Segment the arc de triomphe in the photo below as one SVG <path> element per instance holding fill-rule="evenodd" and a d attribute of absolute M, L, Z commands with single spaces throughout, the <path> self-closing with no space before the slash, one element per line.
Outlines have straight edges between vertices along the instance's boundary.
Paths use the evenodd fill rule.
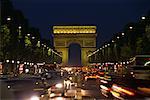
<path fill-rule="evenodd" d="M 54 43 L 54 46 L 57 51 L 61 53 L 62 57 L 62 65 L 67 65 L 68 63 L 68 49 L 70 44 L 74 43 L 78 43 L 80 45 L 81 49 L 81 59 L 82 65 L 87 65 L 88 63 L 88 59 L 87 55 L 91 52 L 89 51 L 94 51 L 96 48 L 96 26 L 53 26 Z"/>

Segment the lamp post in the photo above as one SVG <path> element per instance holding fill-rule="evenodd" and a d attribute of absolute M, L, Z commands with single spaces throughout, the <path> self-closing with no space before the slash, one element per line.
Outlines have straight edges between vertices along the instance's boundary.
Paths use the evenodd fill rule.
<path fill-rule="evenodd" d="M 22 38 L 21 33 L 21 28 L 23 27 L 19 26 L 18 25 L 18 29 L 19 35 L 18 33 L 19 37 L 18 35 L 19 39 L 19 43 L 21 38 Z"/>
<path fill-rule="evenodd" d="M 8 48 L 6 49 L 4 49 L 3 54 L 3 58 L 1 59 L 5 60 L 3 61 L 7 63 L 4 63 L 4 73 L 9 73 L 9 71 L 11 67 L 9 67 L 10 65 L 9 66 L 10 60 L 7 59 L 11 59 L 9 57 L 10 53 L 10 49 L 7 49 L 10 47 L 6 44 L 5 43 L 5 42 L 8 43 L 5 41 L 2 43 L 4 43 L 4 47 Z M 11 26 L 12 22 L 11 24 L 12 19 L 9 15 L 6 19 L 7 24 L 6 28 L 8 28 L 7 32 L 5 34 L 8 41 L 9 39 L 9 44 L 10 42 L 10 40 L 11 36 L 9 36 L 13 34 L 11 34 L 12 32 L 12 24 Z M 0 32 L 0 34 L 1 34 L 1 33 Z"/>
<path fill-rule="evenodd" d="M 110 61 L 111 56 L 110 55 L 110 44 L 108 42 L 107 47 L 108 52 L 107 50 L 108 54 L 108 60 Z"/>
<path fill-rule="evenodd" d="M 35 37 L 33 35 L 31 38 L 32 41 L 31 50 L 32 55 L 31 56 L 32 60 L 30 61 L 35 62 L 34 57 L 35 53 L 34 52 L 35 42 L 34 44 L 35 40 Z"/>

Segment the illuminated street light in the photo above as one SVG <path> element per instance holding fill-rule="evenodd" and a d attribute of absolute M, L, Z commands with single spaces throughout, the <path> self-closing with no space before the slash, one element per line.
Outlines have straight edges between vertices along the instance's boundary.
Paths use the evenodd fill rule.
<path fill-rule="evenodd" d="M 107 44 L 107 46 L 110 46 L 110 44 Z"/>
<path fill-rule="evenodd" d="M 19 62 L 21 61 L 17 61 L 17 64 L 21 63 Z"/>
<path fill-rule="evenodd" d="M 17 28 L 21 29 L 23 27 L 20 26 Z"/>
<path fill-rule="evenodd" d="M 122 33 L 122 37 L 123 36 L 126 34 Z"/>
<path fill-rule="evenodd" d="M 25 69 L 25 72 L 28 73 L 29 71 L 29 69 Z"/>
<path fill-rule="evenodd" d="M 43 46 L 46 47 L 46 45 Z"/>
<path fill-rule="evenodd" d="M 7 21 L 10 21 L 12 19 L 9 17 L 8 16 Z"/>
<path fill-rule="evenodd" d="M 35 39 L 35 37 L 32 37 L 32 39 Z"/>
<path fill-rule="evenodd" d="M 26 64 L 26 62 L 23 63 Z"/>
<path fill-rule="evenodd" d="M 125 64 L 125 62 L 122 63 Z"/>
<path fill-rule="evenodd" d="M 107 45 L 104 46 L 107 47 Z"/>
<path fill-rule="evenodd" d="M 27 62 L 27 65 L 29 65 L 29 62 Z"/>
<path fill-rule="evenodd" d="M 119 39 L 119 36 L 117 36 L 117 39 Z"/>
<path fill-rule="evenodd" d="M 6 60 L 7 64 L 9 61 L 10 60 Z"/>
<path fill-rule="evenodd" d="M 9 85 L 6 87 L 9 89 L 12 87 Z"/>
<path fill-rule="evenodd" d="M 12 63 L 14 63 L 14 60 L 12 60 Z"/>
<path fill-rule="evenodd" d="M 102 48 L 99 49 L 102 50 Z"/>
<path fill-rule="evenodd" d="M 112 43 L 114 43 L 114 40 L 112 40 Z"/>
<path fill-rule="evenodd" d="M 27 36 L 30 36 L 30 34 L 27 34 Z"/>
<path fill-rule="evenodd" d="M 129 29 L 133 29 L 134 28 L 130 26 Z"/>
<path fill-rule="evenodd" d="M 142 16 L 141 19 L 144 20 L 147 18 L 144 16 Z"/>

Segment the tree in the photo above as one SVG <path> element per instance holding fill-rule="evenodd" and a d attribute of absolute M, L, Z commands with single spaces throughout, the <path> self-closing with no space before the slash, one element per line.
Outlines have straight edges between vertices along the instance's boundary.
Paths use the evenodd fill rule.
<path fill-rule="evenodd" d="M 125 46 L 121 47 L 121 58 L 122 56 L 123 60 L 126 60 L 131 57 L 132 50 L 131 50 L 130 46 L 126 45 L 123 45 Z"/>
<path fill-rule="evenodd" d="M 1 60 L 3 60 L 7 59 L 8 54 L 7 56 L 8 52 L 9 54 L 9 48 L 10 44 L 11 40 L 10 42 L 11 36 L 10 31 L 7 26 L 8 25 L 2 25 L 1 27 L 1 31 L 0 40 L 1 38 L 0 43 L 0 47 L 1 45 L 0 50 L 0 54 Z"/>
<path fill-rule="evenodd" d="M 142 54 L 143 48 L 142 49 L 143 42 L 143 38 L 142 37 L 138 37 L 136 43 L 136 54 Z"/>

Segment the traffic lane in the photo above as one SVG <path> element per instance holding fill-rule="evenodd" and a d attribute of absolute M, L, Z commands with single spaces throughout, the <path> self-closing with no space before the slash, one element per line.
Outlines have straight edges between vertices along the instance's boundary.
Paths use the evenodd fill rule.
<path fill-rule="evenodd" d="M 1 98 L 6 99 L 10 97 L 11 99 L 18 100 L 24 100 L 33 96 L 34 95 L 38 96 L 43 93 L 44 93 L 43 89 L 39 91 L 35 91 L 34 89 L 38 88 L 42 88 L 36 85 L 37 80 L 35 79 L 36 80 L 31 79 L 33 80 L 26 79 L 22 80 L 18 80 L 14 79 L 16 80 L 0 80 L 1 86 L 2 87 L 1 90 L 3 95 L 1 95 Z M 8 94 L 10 95 L 7 95 Z"/>
<path fill-rule="evenodd" d="M 135 79 L 132 77 L 123 75 L 119 77 L 118 76 L 112 77 L 114 78 L 110 80 L 110 82 L 107 81 L 109 80 L 105 80 L 105 83 L 101 84 L 101 88 L 103 88 L 103 90 L 108 91 L 107 94 L 112 94 L 109 96 L 112 96 L 113 94 L 114 97 L 128 99 L 134 99 L 132 98 L 139 99 L 143 99 L 148 96 L 146 94 L 145 92 L 144 94 L 137 90 L 138 85 L 139 87 L 139 83 L 142 85 L 144 85 L 140 83 L 142 82 L 138 82 L 138 84 Z M 107 90 L 110 90 L 110 93 L 108 93 L 109 91 Z M 110 85 L 112 86 L 109 86 Z"/>
<path fill-rule="evenodd" d="M 84 81 L 84 83 L 81 88 L 82 88 L 82 91 L 83 97 L 87 97 L 85 96 L 92 97 L 98 99 L 105 99 L 107 98 L 103 96 L 100 90 L 100 86 L 99 79 L 94 79 L 90 80 Z"/>

